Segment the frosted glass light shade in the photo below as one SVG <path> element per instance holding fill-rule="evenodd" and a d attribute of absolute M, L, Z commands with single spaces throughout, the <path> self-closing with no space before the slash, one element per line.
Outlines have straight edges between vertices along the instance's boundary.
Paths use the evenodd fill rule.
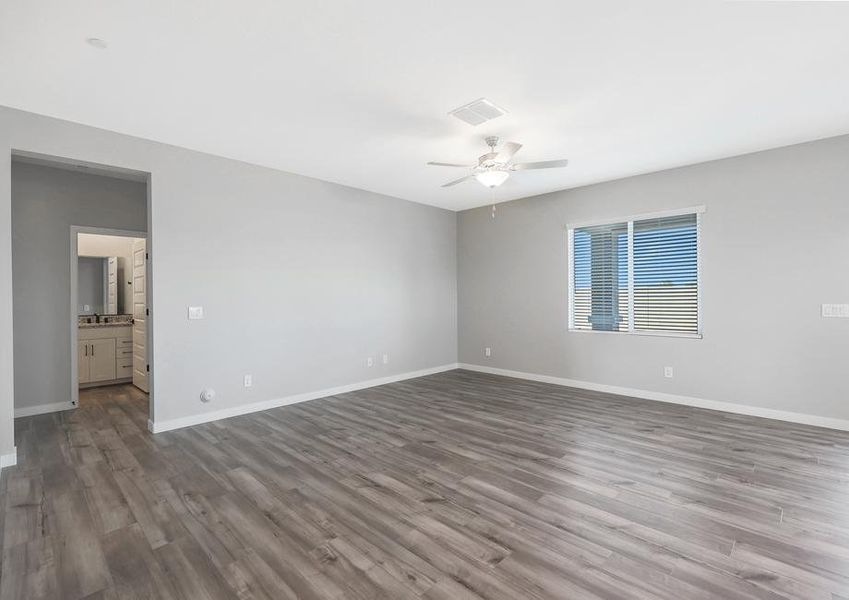
<path fill-rule="evenodd" d="M 504 183 L 509 178 L 509 172 L 500 170 L 487 170 L 475 174 L 475 177 L 479 183 L 487 187 L 492 188 L 496 187 Z"/>

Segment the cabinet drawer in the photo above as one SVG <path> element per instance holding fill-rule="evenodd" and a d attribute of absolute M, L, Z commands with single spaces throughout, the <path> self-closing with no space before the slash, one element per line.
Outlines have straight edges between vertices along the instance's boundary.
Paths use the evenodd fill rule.
<path fill-rule="evenodd" d="M 132 347 L 133 342 L 132 337 L 129 337 L 125 338 L 121 338 L 117 339 L 117 343 L 119 348 L 124 346 L 131 347 Z"/>
<path fill-rule="evenodd" d="M 116 378 L 123 378 L 132 377 L 132 362 L 127 362 L 126 364 L 122 363 L 119 358 L 119 362 L 117 366 L 116 373 Z"/>

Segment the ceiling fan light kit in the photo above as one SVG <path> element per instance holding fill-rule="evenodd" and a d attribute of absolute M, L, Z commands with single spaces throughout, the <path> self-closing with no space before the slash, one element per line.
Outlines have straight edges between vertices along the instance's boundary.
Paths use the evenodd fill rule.
<path fill-rule="evenodd" d="M 491 150 L 478 158 L 477 164 L 466 164 L 446 162 L 429 162 L 428 165 L 437 166 L 467 168 L 471 169 L 471 173 L 466 176 L 442 185 L 443 188 L 451 187 L 473 178 L 486 187 L 493 188 L 500 186 L 508 179 L 512 171 L 566 167 L 568 163 L 566 159 L 521 163 L 512 163 L 513 157 L 523 146 L 514 142 L 505 142 L 499 150 L 495 151 L 500 139 L 495 136 L 490 136 L 484 139 Z"/>
<path fill-rule="evenodd" d="M 506 181 L 509 176 L 509 172 L 504 170 L 494 169 L 490 170 L 485 170 L 475 174 L 475 179 L 480 183 L 486 187 L 493 188 L 497 187 Z"/>

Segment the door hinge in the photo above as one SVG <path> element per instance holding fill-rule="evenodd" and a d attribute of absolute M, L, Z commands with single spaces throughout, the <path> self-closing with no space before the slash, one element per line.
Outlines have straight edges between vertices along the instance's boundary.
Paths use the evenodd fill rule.
<path fill-rule="evenodd" d="M 149 255 L 146 251 L 145 255 L 145 259 L 148 260 L 149 260 Z"/>
<path fill-rule="evenodd" d="M 145 310 L 145 315 L 148 316 L 149 316 L 150 312 L 149 314 L 149 310 L 147 307 Z"/>
<path fill-rule="evenodd" d="M 148 363 L 146 366 L 146 372 L 149 372 L 150 370 L 150 366 Z"/>

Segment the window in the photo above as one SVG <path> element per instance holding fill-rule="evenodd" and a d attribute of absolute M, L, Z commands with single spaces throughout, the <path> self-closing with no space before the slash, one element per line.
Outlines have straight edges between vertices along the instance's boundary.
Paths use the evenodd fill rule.
<path fill-rule="evenodd" d="M 608 223 L 569 227 L 570 266 L 569 279 L 569 329 L 579 331 L 605 331 L 633 333 L 697 336 L 701 335 L 700 306 L 699 234 L 701 207 L 678 213 L 640 217 Z"/>

